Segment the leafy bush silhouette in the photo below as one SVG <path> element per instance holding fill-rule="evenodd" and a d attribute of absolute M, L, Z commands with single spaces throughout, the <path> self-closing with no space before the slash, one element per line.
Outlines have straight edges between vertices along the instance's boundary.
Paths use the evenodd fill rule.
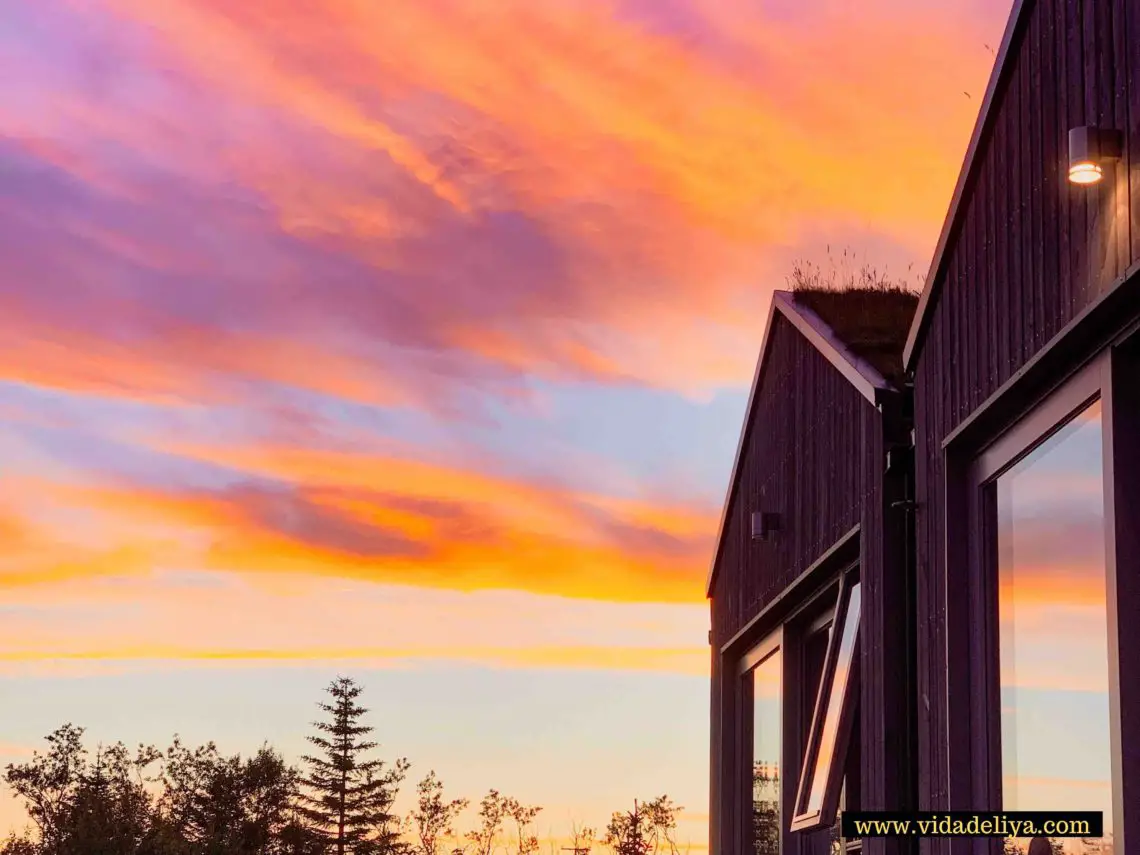
<path fill-rule="evenodd" d="M 402 757 L 391 764 L 374 756 L 373 728 L 362 721 L 367 710 L 357 702 L 364 689 L 351 678 L 339 677 L 331 682 L 318 706 L 324 714 L 307 740 L 316 749 L 295 767 L 267 743 L 251 756 L 223 754 L 213 742 L 191 748 L 176 735 L 165 750 L 142 745 L 131 751 L 121 742 L 87 751 L 83 728 L 67 722 L 46 737 L 47 747 L 24 763 L 6 765 L 3 780 L 24 804 L 29 826 L 0 843 L 0 855 L 498 855 L 537 855 L 539 843 L 532 826 L 541 809 L 491 789 L 478 805 L 476 826 L 460 838 L 455 831 L 456 818 L 470 805 L 467 799 L 444 799 L 442 783 L 432 770 L 418 783 L 416 807 L 402 820 L 393 808 L 410 763 Z M 681 809 L 663 795 L 627 813 L 615 813 L 601 842 L 590 828 L 573 828 L 574 855 L 587 855 L 596 841 L 608 846 L 617 855 L 678 855 L 675 821 Z"/>

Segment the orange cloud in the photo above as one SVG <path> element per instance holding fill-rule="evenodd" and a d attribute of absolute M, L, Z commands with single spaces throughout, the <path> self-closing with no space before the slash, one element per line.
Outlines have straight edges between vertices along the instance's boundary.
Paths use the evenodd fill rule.
<path fill-rule="evenodd" d="M 29 488 L 66 508 L 81 508 L 99 517 L 101 537 L 128 543 L 161 541 L 164 566 L 198 562 L 207 569 L 256 573 L 279 571 L 462 590 L 507 589 L 562 596 L 634 602 L 701 603 L 700 579 L 715 527 L 715 508 L 589 494 L 407 458 L 281 446 L 211 447 L 165 447 L 185 459 L 224 466 L 245 478 L 245 485 L 214 491 L 134 486 L 40 484 Z M 7 584 L 37 579 L 13 561 Z M 113 564 L 117 554 L 90 563 L 88 573 Z M 68 563 L 69 572 L 83 572 Z"/>
<path fill-rule="evenodd" d="M 1007 608 L 1042 607 L 1051 606 L 1080 611 L 1089 608 L 1104 610 L 1107 596 L 1105 569 L 1101 566 L 1073 565 L 1036 572 L 1032 569 L 1018 570 L 1016 581 L 1004 580 L 999 585 L 1000 595 Z"/>
<path fill-rule="evenodd" d="M 0 663 L 20 664 L 68 662 L 123 663 L 219 662 L 236 664 L 277 663 L 351 663 L 356 667 L 380 667 L 425 661 L 471 663 L 495 667 L 623 670 L 680 673 L 700 676 L 709 673 L 708 651 L 699 647 L 676 649 L 646 648 L 610 648 L 579 646 L 554 647 L 446 648 L 419 647 L 396 649 L 213 649 L 206 647 L 169 647 L 158 644 L 149 644 L 143 647 L 76 651 L 47 649 L 30 652 L 0 651 Z"/>
<path fill-rule="evenodd" d="M 0 558 L 0 588 L 55 583 L 89 576 L 138 573 L 153 565 L 162 551 L 164 544 L 152 534 L 109 545 L 96 541 L 62 537 L 59 530 L 32 521 L 26 513 L 17 511 L 9 504 L 0 504 L 0 536 L 4 542 L 4 551 Z M 73 516 L 71 523 L 75 525 L 79 521 Z M 15 479 L 9 484 L 15 487 Z"/>
<path fill-rule="evenodd" d="M 946 136 L 965 137 L 976 106 L 966 97 L 936 104 L 929 94 L 983 81 L 990 57 L 980 48 L 967 54 L 963 46 L 978 33 L 973 21 L 950 11 L 879 2 L 847 15 L 840 3 L 824 4 L 810 27 L 763 18 L 743 4 L 696 3 L 695 13 L 748 49 L 769 80 L 722 67 L 715 53 L 697 51 L 680 39 L 649 31 L 622 15 L 618 3 L 584 6 L 513 2 L 489 12 L 475 3 L 403 3 L 382 12 L 365 4 L 331 1 L 314 8 L 262 0 L 239 8 L 210 2 L 122 3 L 131 13 L 155 23 L 190 61 L 201 62 L 221 86 L 251 86 L 237 71 L 251 71 L 260 95 L 284 104 L 332 133 L 353 138 L 369 113 L 361 106 L 346 112 L 324 108 L 332 92 L 366 86 L 393 97 L 419 91 L 439 93 L 510 129 L 515 146 L 507 153 L 500 138 L 478 138 L 469 152 L 533 204 L 551 203 L 591 188 L 655 193 L 692 224 L 751 239 L 784 233 L 780 209 L 767 203 L 773 192 L 792 190 L 783 203 L 797 213 L 809 206 L 814 214 L 932 220 L 940 217 L 947 187 L 906 179 L 917 174 L 928 179 L 937 157 L 946 186 L 952 180 L 961 149 Z M 922 140 L 901 147 L 879 122 Z M 791 151 L 813 168 L 776 170 Z M 299 38 L 316 27 L 327 35 L 318 41 Z M 931 55 L 955 58 L 959 65 L 928 62 Z M 783 95 L 785 86 L 795 91 L 800 107 Z M 922 115 L 899 111 L 900 104 L 917 107 Z M 577 154 L 558 168 L 558 153 Z M 836 128 L 862 132 L 854 141 Z M 841 72 L 843 92 L 833 85 Z M 881 169 L 888 152 L 891 171 Z M 464 133 L 457 123 L 446 132 Z"/>
<path fill-rule="evenodd" d="M 205 380 L 183 366 L 164 364 L 154 359 L 141 359 L 127 347 L 108 340 L 98 341 L 89 336 L 70 336 L 64 331 L 33 326 L 31 322 L 22 323 L 0 342 L 0 375 L 3 379 L 72 392 L 105 394 L 168 403 L 195 396 L 213 397 Z M 6 311 L 19 312 L 18 308 L 0 301 Z"/>
<path fill-rule="evenodd" d="M 412 667 L 427 661 L 482 664 L 493 667 L 623 669 L 703 673 L 709 657 L 703 643 L 708 617 L 704 606 L 609 602 L 503 591 L 463 592 L 394 586 L 327 576 L 290 575 L 266 568 L 253 576 L 204 570 L 172 571 L 160 565 L 147 573 L 83 577 L 59 584 L 6 589 L 7 617 L 0 630 L 5 674 L 80 673 L 174 667 L 247 667 L 261 665 L 301 667 Z M 423 627 L 433 627 L 431 640 L 424 642 Z"/>
<path fill-rule="evenodd" d="M 389 405 L 407 404 L 411 399 L 382 369 L 330 347 L 316 349 L 285 339 L 244 332 L 239 335 L 196 329 L 186 324 L 166 328 L 159 339 L 150 343 L 146 353 L 111 338 L 35 323 L 34 319 L 16 329 L 0 343 L 0 378 L 76 393 L 106 395 L 169 405 L 236 402 L 242 399 L 242 383 L 274 382 L 359 402 Z M 0 306 L 21 315 L 19 306 L 0 300 Z M 129 308 L 121 307 L 123 316 L 134 314 Z M 117 308 L 112 304 L 103 309 L 113 313 Z M 188 363 L 188 354 L 197 355 Z"/>

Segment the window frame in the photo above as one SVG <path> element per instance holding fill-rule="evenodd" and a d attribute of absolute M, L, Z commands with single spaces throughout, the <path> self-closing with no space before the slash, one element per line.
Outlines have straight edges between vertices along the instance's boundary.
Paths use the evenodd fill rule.
<path fill-rule="evenodd" d="M 838 698 L 834 697 L 834 684 L 841 647 L 851 607 L 851 592 L 860 585 L 859 565 L 846 568 L 840 575 L 838 596 L 831 614 L 829 639 L 802 758 L 789 826 L 789 832 L 810 832 L 834 825 L 847 767 L 852 726 L 860 696 L 861 625 L 863 612 L 861 586 L 859 610 L 855 617 L 854 637 L 844 685 L 840 688 Z M 805 808 L 811 797 L 817 760 L 825 722 L 833 699 L 839 703 L 836 735 L 831 756 L 827 763 L 819 809 L 810 811 Z"/>
<path fill-rule="evenodd" d="M 1118 567 L 1140 565 L 1140 489 L 1135 484 L 1140 464 L 1140 389 L 1124 378 L 1140 376 L 1140 332 L 1122 346 L 1112 343 L 1028 401 L 1020 397 L 1016 376 L 984 405 L 985 417 L 997 422 L 988 436 L 966 440 L 973 432 L 969 421 L 944 441 L 944 585 L 946 640 L 946 743 L 947 795 L 944 810 L 998 810 L 1001 805 L 1000 629 L 998 619 L 998 576 L 996 480 L 1066 426 L 1089 405 L 1101 401 L 1110 721 L 1115 855 L 1136 855 L 1140 850 L 1140 817 L 1126 814 L 1123 806 L 1140 793 L 1140 729 L 1121 717 L 1122 708 L 1140 712 L 1140 690 L 1127 688 L 1140 677 L 1136 655 L 1121 657 L 1121 651 L 1140 651 L 1140 629 L 1121 625 L 1117 618 L 1122 611 L 1140 609 L 1140 582 L 1116 571 Z M 950 855 L 1001 855 L 1001 840 L 957 838 L 949 840 Z M 1006 401 L 1022 401 L 1010 418 L 997 421 L 995 414 Z M 1127 436 L 1125 448 L 1118 440 Z"/>
<path fill-rule="evenodd" d="M 736 756 L 742 760 L 746 751 L 750 761 L 740 763 L 737 774 L 739 795 L 736 828 L 733 835 L 736 842 L 736 852 L 753 854 L 754 845 L 747 830 L 753 809 L 753 775 L 755 736 L 753 730 L 755 719 L 755 698 L 751 688 L 746 685 L 751 673 L 774 655 L 779 655 L 780 687 L 780 704 L 779 767 L 781 771 L 778 789 L 779 815 L 777 852 L 784 853 L 784 822 L 786 814 L 786 789 L 785 760 L 788 754 L 785 714 L 786 679 L 789 671 L 785 643 L 785 624 L 780 624 L 759 642 L 747 650 L 738 660 L 734 671 L 740 708 L 737 720 Z"/>
<path fill-rule="evenodd" d="M 728 641 L 721 645 L 714 663 L 719 663 L 719 677 L 714 677 L 714 748 L 712 763 L 714 794 L 713 849 L 729 855 L 749 855 L 746 830 L 751 801 L 750 769 L 744 772 L 745 758 L 751 759 L 751 718 L 754 714 L 742 677 L 742 661 L 749 657 L 755 664 L 759 647 L 777 631 L 782 633 L 782 697 L 781 816 L 780 855 L 800 855 L 813 850 L 813 833 L 792 833 L 789 820 L 793 797 L 818 687 L 805 688 L 809 637 L 831 625 L 842 579 L 848 572 L 862 568 L 861 525 L 856 524 L 819 556 Z"/>
<path fill-rule="evenodd" d="M 784 629 L 782 625 L 767 635 L 762 641 L 752 647 L 738 659 L 737 676 L 742 677 L 750 672 L 776 652 L 783 650 L 783 639 Z"/>

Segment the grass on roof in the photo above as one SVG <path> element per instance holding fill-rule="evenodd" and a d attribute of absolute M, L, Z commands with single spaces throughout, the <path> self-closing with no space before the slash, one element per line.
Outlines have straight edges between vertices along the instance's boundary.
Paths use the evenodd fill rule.
<path fill-rule="evenodd" d="M 814 265 L 800 263 L 795 266 L 789 278 L 794 300 L 816 313 L 853 352 L 871 364 L 890 381 L 898 383 L 903 377 L 902 353 L 919 298 L 918 292 L 904 280 L 891 278 L 866 264 L 856 272 L 844 272 L 832 267 L 826 271 Z"/>

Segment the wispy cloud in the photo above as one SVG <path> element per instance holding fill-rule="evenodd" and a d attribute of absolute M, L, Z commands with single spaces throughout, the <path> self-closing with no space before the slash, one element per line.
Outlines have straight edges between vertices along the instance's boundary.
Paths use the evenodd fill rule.
<path fill-rule="evenodd" d="M 379 6 L 345 0 L 94 0 L 0 1 L 0 313 L 0 460 L 6 473 L 0 511 L 4 673 L 74 675 L 153 667 L 294 667 L 342 656 L 395 669 L 446 661 L 516 669 L 634 670 L 699 674 L 708 666 L 701 584 L 768 297 L 795 259 L 844 243 L 898 272 L 924 259 L 937 232 L 972 121 L 994 38 L 1007 11 L 990 3 L 808 2 L 569 0 L 410 0 Z"/>
<path fill-rule="evenodd" d="M 433 662 L 533 668 L 573 668 L 706 673 L 708 649 L 700 644 L 709 617 L 703 606 L 613 603 L 501 591 L 472 593 L 383 585 L 371 582 L 266 572 L 245 577 L 226 572 L 168 571 L 126 576 L 89 576 L 61 585 L 9 588 L 0 615 L 0 660 L 10 672 L 77 669 L 177 667 L 177 663 L 241 667 L 265 664 L 306 667 L 343 663 L 354 669 L 404 667 Z"/>
<path fill-rule="evenodd" d="M 579 647 L 542 648 L 431 648 L 342 650 L 338 649 L 248 649 L 172 648 L 160 646 L 149 646 L 137 649 L 94 649 L 85 651 L 49 650 L 32 653 L 0 653 L 0 666 L 94 662 L 98 673 L 120 666 L 177 667 L 189 663 L 261 666 L 272 663 L 377 669 L 424 664 L 473 664 L 493 667 L 641 671 L 705 675 L 709 671 L 708 652 L 700 648 L 662 649 Z M 73 673 L 84 673 L 82 668 L 75 668 Z"/>
<path fill-rule="evenodd" d="M 937 227 L 974 105 L 948 96 L 983 78 L 989 55 L 971 41 L 988 23 L 967 12 L 877 0 L 854 17 L 827 3 L 812 22 L 770 19 L 740 3 L 694 3 L 676 27 L 647 25 L 643 8 L 619 4 L 511 3 L 494 11 L 461 2 L 403 3 L 399 9 L 340 3 L 108 2 L 81 6 L 52 3 L 18 15 L 58 34 L 40 55 L 25 47 L 16 58 L 51 110 L 18 109 L 27 99 L 10 98 L 4 146 L 5 311 L 23 321 L 0 355 L 0 370 L 9 377 L 104 393 L 209 398 L 248 393 L 250 382 L 282 382 L 367 401 L 446 401 L 468 388 L 498 395 L 521 393 L 525 375 L 575 376 L 689 389 L 744 381 L 759 319 L 739 310 L 759 306 L 795 247 L 829 229 L 863 228 L 921 253 Z M 685 38 L 685 26 L 705 34 L 706 44 Z"/>

